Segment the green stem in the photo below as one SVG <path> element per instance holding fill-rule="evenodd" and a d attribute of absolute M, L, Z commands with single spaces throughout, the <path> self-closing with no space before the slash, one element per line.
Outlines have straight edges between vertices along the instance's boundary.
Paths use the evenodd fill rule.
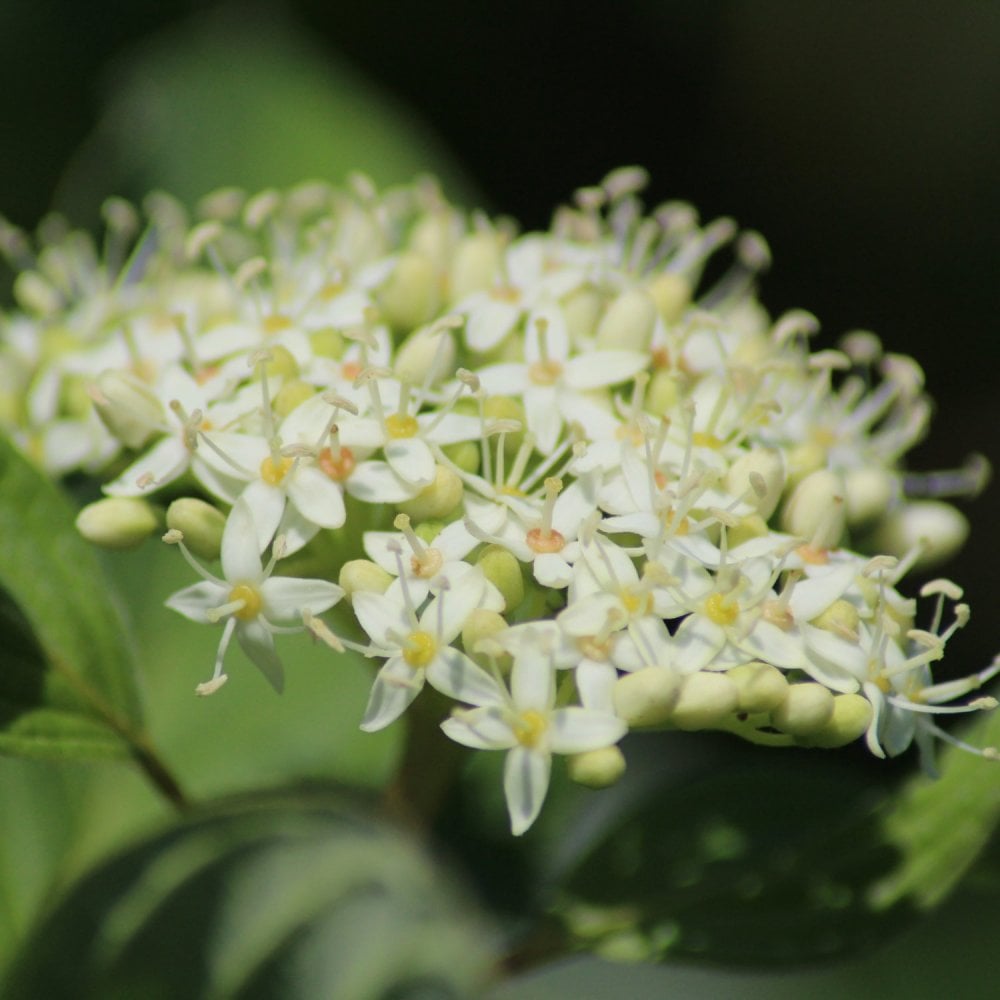
<path fill-rule="evenodd" d="M 134 759 L 160 794 L 179 812 L 183 813 L 191 809 L 191 803 L 175 777 L 148 741 L 131 739 Z"/>

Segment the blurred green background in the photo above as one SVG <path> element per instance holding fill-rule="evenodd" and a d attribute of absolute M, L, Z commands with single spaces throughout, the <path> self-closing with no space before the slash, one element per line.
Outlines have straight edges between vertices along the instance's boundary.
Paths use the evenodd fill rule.
<path fill-rule="evenodd" d="M 194 2 L 4 0 L 0 13 L 0 213 L 31 226 L 53 205 L 89 224 L 104 196 L 166 186 L 191 201 L 217 185 L 270 186 L 321 176 L 337 181 L 359 167 L 383 184 L 435 171 L 455 199 L 512 215 L 528 227 L 545 226 L 553 205 L 618 164 L 642 163 L 653 176 L 648 199 L 688 198 L 709 218 L 725 213 L 766 234 L 776 264 L 763 285 L 763 301 L 775 311 L 801 305 L 819 316 L 828 343 L 848 328 L 873 328 L 891 350 L 914 354 L 924 368 L 942 417 L 911 460 L 915 468 L 949 468 L 978 451 L 1000 464 L 997 420 L 1000 296 L 1000 5 L 962 0 L 948 4 L 763 0 L 506 3 L 326 3 L 310 0 L 241 5 Z M 335 722 L 359 716 L 367 675 L 317 656 L 304 642 L 286 697 L 274 700 L 248 669 L 221 699 L 195 702 L 185 697 L 210 662 L 216 636 L 175 626 L 156 603 L 188 577 L 149 546 L 117 568 L 126 585 L 148 580 L 148 598 L 133 609 L 137 627 L 155 636 L 144 662 L 154 734 L 175 751 L 174 763 L 196 793 L 229 791 L 294 775 L 378 779 L 392 760 L 393 736 L 375 741 Z M 680 969 L 618 969 L 587 960 L 502 988 L 496 998 L 645 996 L 991 996 L 989 939 L 1000 930 L 997 897 L 969 891 L 883 950 L 849 967 L 765 977 Z M 963 585 L 975 615 L 948 647 L 956 674 L 980 668 L 1000 646 L 995 614 L 1000 538 L 991 490 L 962 506 L 974 524 L 973 542 L 945 571 Z M 78 870 L 130 826 L 147 827 L 153 815 L 139 778 L 115 769 L 113 779 L 84 767 L 65 769 L 69 788 L 86 772 L 93 784 L 85 816 L 66 837 L 65 871 Z M 40 766 L 0 761 L 0 790 L 6 811 L 35 800 Z M 101 832 L 109 809 L 119 815 L 114 834 Z M 298 729 L 310 739 L 278 741 L 277 734 Z M 53 799 L 53 824 L 65 805 Z"/>

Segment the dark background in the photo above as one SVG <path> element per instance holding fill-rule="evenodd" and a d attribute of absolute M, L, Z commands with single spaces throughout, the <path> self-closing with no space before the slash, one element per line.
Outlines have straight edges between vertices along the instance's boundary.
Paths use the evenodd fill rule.
<path fill-rule="evenodd" d="M 324 54 L 341 58 L 430 126 L 474 182 L 484 203 L 533 227 L 546 226 L 553 205 L 618 164 L 641 163 L 652 173 L 650 199 L 687 198 L 708 218 L 725 213 L 766 235 L 776 259 L 761 296 L 773 312 L 800 305 L 819 316 L 827 344 L 849 328 L 876 330 L 890 350 L 913 354 L 923 366 L 940 413 L 928 439 L 910 458 L 913 468 L 952 468 L 976 450 L 1000 461 L 996 440 L 1000 314 L 1000 5 L 978 3 L 729 0 L 725 2 L 529 2 L 400 4 L 382 0 L 354 3 L 291 0 L 226 9 L 265 38 L 275 15 L 298 26 Z M 108 66 L 142 40 L 218 5 L 197 2 L 4 0 L 0 19 L 0 212 L 29 226 L 59 199 L 56 188 L 69 158 L 93 129 L 109 92 Z M 993 609 L 1000 541 L 992 487 L 977 502 L 960 504 L 974 523 L 973 543 L 946 571 L 966 587 L 974 622 L 949 646 L 949 657 L 963 672 L 983 666 L 1000 644 Z M 109 164 L 108 187 L 124 183 Z"/>

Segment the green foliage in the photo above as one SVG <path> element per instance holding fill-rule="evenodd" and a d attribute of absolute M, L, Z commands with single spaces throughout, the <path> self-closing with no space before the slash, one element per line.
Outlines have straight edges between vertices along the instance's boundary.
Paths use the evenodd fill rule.
<path fill-rule="evenodd" d="M 0 752 L 51 758 L 119 757 L 142 752 L 144 739 L 133 665 L 122 621 L 94 551 L 75 531 L 72 508 L 57 488 L 7 442 L 0 442 L 0 623 L 4 637 L 4 669 L 0 673 Z"/>
<path fill-rule="evenodd" d="M 475 996 L 492 969 L 491 938 L 481 917 L 457 894 L 448 876 L 395 830 L 369 819 L 331 794 L 314 791 L 253 798 L 225 805 L 135 846 L 91 872 L 64 899 L 30 939 L 9 977 L 4 998 L 207 997 L 321 997 L 382 998 Z"/>

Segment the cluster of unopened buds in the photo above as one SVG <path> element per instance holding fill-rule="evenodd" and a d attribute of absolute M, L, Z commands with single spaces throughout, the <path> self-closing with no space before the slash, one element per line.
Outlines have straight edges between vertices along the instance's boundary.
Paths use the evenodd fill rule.
<path fill-rule="evenodd" d="M 965 540 L 966 522 L 941 496 L 975 491 L 986 472 L 978 460 L 955 472 L 917 476 L 901 471 L 900 458 L 924 433 L 930 412 L 919 367 L 866 333 L 848 334 L 837 349 L 810 350 L 815 318 L 799 310 L 772 320 L 757 301 L 754 280 L 769 258 L 764 240 L 724 219 L 702 226 L 690 206 L 671 202 L 646 215 L 638 199 L 643 173 L 623 168 L 558 211 L 548 232 L 518 234 L 510 224 L 450 206 L 431 182 L 379 194 L 361 177 L 342 190 L 314 184 L 285 193 L 222 191 L 205 200 L 195 222 L 166 195 L 151 196 L 142 213 L 121 200 L 107 203 L 105 249 L 50 219 L 37 246 L 10 226 L 0 240 L 19 271 L 14 288 L 19 309 L 3 318 L 0 416 L 26 453 L 56 476 L 80 470 L 103 477 L 105 498 L 83 509 L 77 525 L 95 543 L 125 547 L 163 530 L 200 578 L 167 601 L 181 616 L 222 629 L 214 673 L 197 691 L 217 692 L 232 636 L 277 689 L 283 684 L 275 636 L 304 628 L 337 651 L 353 650 L 380 662 L 361 727 L 376 731 L 399 720 L 426 684 L 455 703 L 440 725 L 446 737 L 472 748 L 506 751 L 505 791 L 515 835 L 532 825 L 547 793 L 552 753 L 569 755 L 569 774 L 586 784 L 609 784 L 626 766 L 618 742 L 632 728 L 725 729 L 762 745 L 834 747 L 862 738 L 876 756 L 898 755 L 915 740 L 930 768 L 936 739 L 957 741 L 934 721 L 940 714 L 994 707 L 993 698 L 970 695 L 1000 670 L 998 663 L 964 678 L 935 683 L 930 668 L 970 616 L 959 586 L 941 578 L 922 587 L 926 610 L 897 589 L 908 570 L 950 555 Z M 706 283 L 705 263 L 731 242 L 730 269 Z"/>

